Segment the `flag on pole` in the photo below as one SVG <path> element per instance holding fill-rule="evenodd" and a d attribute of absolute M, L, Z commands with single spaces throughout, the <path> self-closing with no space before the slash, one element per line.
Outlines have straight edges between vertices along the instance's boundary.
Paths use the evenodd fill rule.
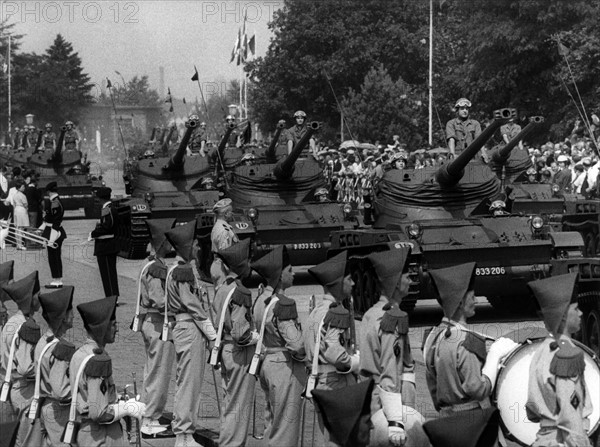
<path fill-rule="evenodd" d="M 168 87 L 168 91 L 167 98 L 165 101 L 165 103 L 170 103 L 169 113 L 174 111 L 171 94 L 170 87 Z"/>
<path fill-rule="evenodd" d="M 256 34 L 254 33 L 252 37 L 250 39 L 248 43 L 248 49 L 252 55 L 253 57 L 255 54 L 255 46 Z"/>
<path fill-rule="evenodd" d="M 240 42 L 240 34 L 238 30 L 238 35 L 234 46 L 232 50 L 230 61 L 230 63 L 234 61 L 235 57 L 239 54 Z"/>
<path fill-rule="evenodd" d="M 108 79 L 110 78 L 106 78 L 107 82 L 106 88 L 107 87 L 108 89 L 112 88 L 112 84 L 110 80 Z"/>
<path fill-rule="evenodd" d="M 237 51 L 237 60 L 236 65 L 238 65 L 239 66 L 242 61 L 241 62 L 242 52 L 242 47 L 241 49 L 242 40 L 241 29 L 238 29 Z"/>
<path fill-rule="evenodd" d="M 569 49 L 564 45 L 562 43 L 559 39 L 558 41 L 558 51 L 560 56 L 564 57 L 568 55 L 569 53 Z"/>
<path fill-rule="evenodd" d="M 186 101 L 185 97 L 183 97 L 183 104 L 187 104 Z"/>
<path fill-rule="evenodd" d="M 193 81 L 198 81 L 199 79 L 199 74 L 196 67 L 195 68 L 195 72 L 191 79 Z"/>

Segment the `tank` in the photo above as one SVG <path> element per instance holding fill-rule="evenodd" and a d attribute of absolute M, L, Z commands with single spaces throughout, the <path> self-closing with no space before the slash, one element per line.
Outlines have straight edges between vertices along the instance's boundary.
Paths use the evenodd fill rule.
<path fill-rule="evenodd" d="M 64 136 L 67 128 L 63 126 L 58 138 L 55 151 L 44 151 L 38 152 L 33 149 L 14 153 L 11 163 L 16 166 L 21 166 L 27 169 L 34 169 L 40 176 L 38 183 L 39 188 L 44 189 L 49 182 L 56 182 L 58 186 L 58 191 L 65 210 L 77 210 L 83 208 L 86 218 L 99 218 L 101 205 L 95 194 L 97 189 L 103 186 L 102 176 L 92 175 L 89 168 L 90 164 L 80 151 L 71 150 L 63 151 Z M 38 141 L 37 148 L 41 143 L 41 134 L 38 134 Z"/>
<path fill-rule="evenodd" d="M 235 215 L 232 225 L 236 231 L 251 231 L 244 236 L 253 237 L 253 254 L 258 257 L 280 244 L 285 245 L 288 251 L 292 265 L 313 265 L 325 259 L 330 245 L 329 237 L 330 231 L 355 228 L 358 224 L 350 205 L 338 202 L 317 202 L 314 196 L 316 189 L 327 186 L 323 172 L 323 167 L 312 157 L 300 158 L 300 154 L 312 135 L 321 127 L 319 122 L 311 122 L 306 133 L 293 148 L 290 154 L 282 157 L 277 162 L 277 141 L 285 124 L 280 122 L 273 140 L 263 155 L 257 158 L 254 165 L 246 165 L 236 166 L 224 176 L 225 195 L 233 200 Z M 199 228 L 201 235 L 207 234 L 212 225 Z M 201 221 L 210 222 L 207 216 L 202 216 Z"/>
<path fill-rule="evenodd" d="M 526 285 L 528 281 L 552 275 L 560 265 L 588 262 L 582 255 L 582 238 L 577 232 L 555 232 L 541 216 L 518 216 L 504 212 L 495 214 L 490 213 L 491 202 L 502 197 L 501 181 L 487 165 L 475 159 L 478 152 L 498 128 L 516 114 L 515 109 L 502 109 L 494 112 L 494 120 L 470 146 L 455 159 L 438 168 L 391 170 L 386 173 L 374 190 L 374 204 L 375 221 L 371 229 L 332 232 L 330 257 L 345 249 L 349 251 L 349 264 L 355 283 L 355 309 L 358 314 L 365 312 L 378 299 L 379 293 L 375 287 L 373 270 L 366 256 L 373 252 L 396 250 L 405 245 L 412 248 L 409 263 L 412 282 L 409 295 L 403 300 L 402 307 L 410 312 L 418 300 L 432 298 L 435 294 L 427 271 L 472 261 L 477 262 L 475 289 L 477 295 L 485 296 L 496 309 L 503 312 L 534 310 L 535 304 Z"/>
<path fill-rule="evenodd" d="M 160 218 L 175 217 L 178 222 L 190 222 L 200 212 L 210 209 L 220 198 L 220 192 L 215 189 L 205 190 L 201 180 L 213 173 L 208 157 L 195 156 L 186 157 L 187 146 L 194 128 L 199 124 L 195 121 L 187 121 L 186 130 L 174 153 L 170 155 L 157 157 L 154 153 L 145 155 L 136 160 L 126 160 L 124 168 L 124 180 L 127 192 L 130 196 L 126 198 L 118 198 L 114 200 L 119 217 L 117 236 L 121 249 L 120 256 L 129 259 L 137 259 L 145 257 L 150 236 L 144 222 L 147 218 Z M 173 133 L 176 129 L 172 127 L 163 143 L 161 151 L 168 151 L 168 144 Z"/>
<path fill-rule="evenodd" d="M 514 147 L 531 132 L 537 129 L 543 122 L 543 117 L 532 117 L 529 124 L 512 140 L 504 148 L 499 148 L 493 152 L 490 166 L 501 180 L 507 197 L 507 206 L 511 213 L 521 215 L 541 215 L 558 231 L 575 231 L 580 233 L 584 242 L 584 256 L 600 256 L 600 200 L 596 198 L 588 198 L 569 189 L 563 190 L 558 184 L 548 183 L 529 182 L 525 171 L 532 166 L 529 156 L 523 156 L 523 151 L 513 151 Z"/>

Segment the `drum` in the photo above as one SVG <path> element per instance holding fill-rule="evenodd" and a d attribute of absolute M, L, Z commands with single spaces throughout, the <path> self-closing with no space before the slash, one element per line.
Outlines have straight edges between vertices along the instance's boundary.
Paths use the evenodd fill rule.
<path fill-rule="evenodd" d="M 535 353 L 544 339 L 536 339 L 522 344 L 506 358 L 500 369 L 495 389 L 495 398 L 497 406 L 500 412 L 502 429 L 507 438 L 515 441 L 524 446 L 530 446 L 535 442 L 537 433 L 539 429 L 539 423 L 532 422 L 527 418 L 525 406 L 528 398 L 528 381 L 531 362 Z M 600 424 L 600 363 L 592 351 L 578 341 L 574 340 L 574 344 L 584 350 L 585 364 L 585 381 L 590 394 L 593 407 L 593 411 L 589 418 L 591 428 L 589 435 L 595 432 Z"/>

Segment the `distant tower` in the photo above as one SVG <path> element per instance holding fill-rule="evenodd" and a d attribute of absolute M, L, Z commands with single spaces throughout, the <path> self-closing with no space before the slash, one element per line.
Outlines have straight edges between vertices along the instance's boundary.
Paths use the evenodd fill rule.
<path fill-rule="evenodd" d="M 164 66 L 159 66 L 159 94 L 162 99 L 165 95 L 165 91 L 164 86 L 165 85 L 164 80 Z"/>

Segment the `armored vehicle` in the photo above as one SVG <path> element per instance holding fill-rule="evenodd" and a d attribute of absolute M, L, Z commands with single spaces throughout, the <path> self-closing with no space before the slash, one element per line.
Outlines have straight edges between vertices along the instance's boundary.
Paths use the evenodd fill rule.
<path fill-rule="evenodd" d="M 478 152 L 499 126 L 517 113 L 512 109 L 502 109 L 495 112 L 495 119 L 470 146 L 453 160 L 437 168 L 391 170 L 386 173 L 374 190 L 374 205 L 375 221 L 372 229 L 336 231 L 332 233 L 330 257 L 347 248 L 350 258 L 350 266 L 355 283 L 356 313 L 365 312 L 378 298 L 372 268 L 365 256 L 373 252 L 394 250 L 404 246 L 411 246 L 410 267 L 412 282 L 410 293 L 401 306 L 408 310 L 413 309 L 417 300 L 435 297 L 427 272 L 431 269 L 441 268 L 471 261 L 477 262 L 475 285 L 476 294 L 487 297 L 493 306 L 502 311 L 529 310 L 535 307 L 526 285 L 528 281 L 554 274 L 561 268 L 586 268 L 588 260 L 582 257 L 582 238 L 577 232 L 556 232 L 538 215 L 512 215 L 503 210 L 490 211 L 490 205 L 502 196 L 500 180 L 487 165 L 474 159 Z"/>
<path fill-rule="evenodd" d="M 186 122 L 186 130 L 174 154 L 170 156 L 158 157 L 153 153 L 148 153 L 138 160 L 126 160 L 124 172 L 126 191 L 131 197 L 115 200 L 119 218 L 117 236 L 121 249 L 120 256 L 127 258 L 144 258 L 146 251 L 150 236 L 144 221 L 149 218 L 158 218 L 175 217 L 178 222 L 187 222 L 195 219 L 196 214 L 210 208 L 219 200 L 220 192 L 215 189 L 206 189 L 202 179 L 211 175 L 212 169 L 209 157 L 194 156 L 186 157 L 187 146 L 194 129 L 198 124 L 194 119 Z M 171 128 L 163 144 L 162 151 L 168 151 L 168 145 L 175 128 Z M 226 133 L 227 138 L 233 128 Z"/>
<path fill-rule="evenodd" d="M 37 151 L 31 149 L 14 153 L 11 163 L 17 166 L 21 166 L 26 169 L 34 169 L 40 176 L 37 187 L 44 189 L 47 184 L 55 181 L 58 185 L 58 191 L 65 210 L 71 210 L 84 209 L 86 218 L 98 218 L 100 214 L 100 203 L 95 194 L 96 190 L 103 186 L 101 175 L 97 176 L 91 173 L 85 156 L 79 150 L 63 150 L 63 145 L 66 128 L 62 126 L 55 150 Z"/>
<path fill-rule="evenodd" d="M 507 196 L 506 204 L 509 211 L 514 214 L 525 215 L 537 214 L 543 216 L 556 231 L 575 231 L 580 233 L 584 242 L 584 256 L 600 256 L 600 200 L 587 198 L 582 194 L 575 193 L 568 188 L 563 190 L 558 184 L 546 183 L 540 183 L 528 180 L 527 169 L 533 167 L 527 152 L 513 150 L 516 145 L 543 122 L 543 117 L 532 117 L 529 124 L 505 146 L 497 148 L 492 152 L 490 166 L 501 180 Z"/>
<path fill-rule="evenodd" d="M 236 166 L 226 174 L 224 179 L 226 196 L 232 199 L 236 213 L 232 225 L 236 231 L 247 231 L 253 229 L 247 235 L 253 238 L 253 256 L 260 256 L 275 245 L 282 244 L 286 246 L 293 265 L 311 265 L 325 260 L 329 244 L 330 231 L 355 228 L 358 224 L 350 205 L 338 202 L 320 202 L 316 200 L 315 193 L 318 188 L 326 187 L 323 168 L 313 157 L 299 159 L 303 148 L 321 124 L 316 122 L 311 123 L 305 134 L 293 148 L 290 154 L 282 157 L 277 161 L 277 141 L 283 128 L 283 123 L 279 122 L 275 137 L 263 155 L 254 159 L 253 164 Z M 212 221 L 208 215 L 199 216 L 199 221 L 204 223 L 198 228 L 201 235 L 209 233 Z"/>

